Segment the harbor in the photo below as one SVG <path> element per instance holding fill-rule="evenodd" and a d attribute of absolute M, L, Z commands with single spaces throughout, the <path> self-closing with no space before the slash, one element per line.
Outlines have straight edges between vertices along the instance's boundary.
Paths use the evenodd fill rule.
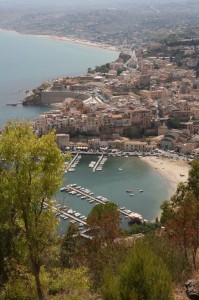
<path fill-rule="evenodd" d="M 103 156 L 107 159 L 103 167 L 103 171 L 92 173 L 92 167 L 88 168 L 91 162 L 96 163 L 99 159 L 98 155 L 85 155 L 81 154 L 81 159 L 76 168 L 75 172 L 69 172 L 64 175 L 63 188 L 73 183 L 77 183 L 76 187 L 80 186 L 92 191 L 94 195 L 88 195 L 96 197 L 100 195 L 104 198 L 106 198 L 115 203 L 122 209 L 137 213 L 143 216 L 143 219 L 154 220 L 160 209 L 160 205 L 163 200 L 167 199 L 168 195 L 168 188 L 167 181 L 156 172 L 158 171 L 153 169 L 141 161 L 139 157 L 123 157 Z M 98 203 L 103 203 L 100 199 L 95 200 L 82 194 L 82 192 L 71 190 L 67 192 L 58 191 L 54 197 L 58 203 L 69 207 L 85 216 L 89 214 L 93 207 Z M 122 213 L 122 221 L 121 226 L 128 229 L 128 211 L 127 214 Z M 67 222 L 61 221 L 62 232 L 65 232 Z M 68 192 L 76 192 L 76 194 L 72 194 Z"/>
<path fill-rule="evenodd" d="M 94 196 L 93 192 L 83 187 L 79 186 L 76 185 L 78 184 L 71 184 L 61 188 L 62 193 L 64 191 L 82 198 L 80 199 L 83 200 L 83 199 L 87 200 L 91 203 L 95 202 L 97 204 L 104 204 L 110 201 L 106 198 L 102 196 Z M 143 222 L 143 218 L 142 215 L 131 211 L 132 210 L 127 209 L 124 207 L 120 208 L 118 208 L 119 213 L 124 216 L 124 217 L 129 219 L 129 221 L 133 221 L 138 223 L 142 223 Z"/>
<path fill-rule="evenodd" d="M 76 167 L 80 161 L 81 157 L 81 155 L 77 153 L 69 163 L 67 163 L 65 173 L 70 172 L 76 171 L 75 170 Z"/>
<path fill-rule="evenodd" d="M 52 210 L 56 215 L 58 217 L 61 219 L 70 221 L 71 223 L 76 224 L 79 228 L 80 235 L 87 238 L 91 238 L 90 236 L 86 234 L 89 230 L 87 227 L 87 221 L 86 223 L 87 218 L 88 217 L 86 217 L 66 206 L 62 206 L 61 204 L 57 204 L 53 206 L 52 205 Z M 44 206 L 45 209 L 49 207 L 49 206 L 45 201 Z"/>
<path fill-rule="evenodd" d="M 99 158 L 98 160 L 93 167 L 93 172 L 98 171 L 102 171 L 102 169 L 104 165 L 105 161 L 106 163 L 107 158 L 106 156 L 105 158 L 103 153 Z"/>

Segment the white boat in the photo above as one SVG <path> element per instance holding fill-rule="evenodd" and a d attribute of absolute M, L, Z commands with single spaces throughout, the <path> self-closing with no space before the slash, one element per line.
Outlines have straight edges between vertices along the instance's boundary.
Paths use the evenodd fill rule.
<path fill-rule="evenodd" d="M 89 164 L 89 167 L 92 168 L 95 166 L 96 162 L 95 161 L 91 161 Z"/>
<path fill-rule="evenodd" d="M 122 168 L 117 169 L 120 171 L 122 171 Z"/>
<path fill-rule="evenodd" d="M 75 213 L 75 215 L 74 213 L 75 217 L 79 217 L 80 215 L 80 213 Z"/>
<path fill-rule="evenodd" d="M 65 191 L 66 189 L 67 188 L 64 187 L 60 188 L 60 191 Z"/>
<path fill-rule="evenodd" d="M 141 190 L 140 188 L 139 192 L 143 192 L 142 188 Z"/>

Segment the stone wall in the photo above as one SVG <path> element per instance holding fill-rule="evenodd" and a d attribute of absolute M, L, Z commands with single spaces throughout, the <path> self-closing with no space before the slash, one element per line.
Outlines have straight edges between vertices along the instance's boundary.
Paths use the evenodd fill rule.
<path fill-rule="evenodd" d="M 83 93 L 74 92 L 68 91 L 42 91 L 41 94 L 40 99 L 40 103 L 43 104 L 50 104 L 55 103 L 62 102 L 67 98 L 72 98 L 85 100 L 89 98 L 90 96 L 89 94 Z"/>

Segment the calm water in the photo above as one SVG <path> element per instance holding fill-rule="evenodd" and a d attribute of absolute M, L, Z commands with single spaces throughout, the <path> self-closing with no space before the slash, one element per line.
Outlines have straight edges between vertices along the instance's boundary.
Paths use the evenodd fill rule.
<path fill-rule="evenodd" d="M 90 66 L 92 68 L 98 65 L 113 61 L 118 57 L 118 53 L 103 49 L 68 43 L 60 41 L 33 36 L 20 34 L 13 32 L 0 31 L 0 117 L 0 127 L 10 119 L 17 119 L 26 118 L 31 119 L 36 115 L 40 114 L 49 109 L 45 107 L 28 107 L 17 106 L 15 107 L 5 106 L 9 103 L 17 103 L 25 97 L 25 91 L 30 90 L 40 85 L 44 80 L 51 79 L 63 76 L 73 76 L 85 73 Z"/>
<path fill-rule="evenodd" d="M 118 57 L 118 53 L 96 48 L 71 44 L 59 41 L 31 36 L 18 34 L 13 32 L 0 32 L 0 127 L 6 123 L 9 119 L 32 119 L 37 115 L 42 113 L 50 109 L 50 107 L 24 107 L 20 105 L 15 107 L 5 105 L 9 103 L 16 103 L 24 98 L 26 90 L 31 90 L 45 80 L 65 76 L 75 76 L 86 72 L 89 67 L 94 67 L 114 60 Z M 155 218 L 159 211 L 160 204 L 168 195 L 168 186 L 166 181 L 154 170 L 137 158 L 109 158 L 104 167 L 103 171 L 97 172 L 93 174 L 88 165 L 91 160 L 95 160 L 93 156 L 85 156 L 82 159 L 75 172 L 66 174 L 64 184 L 76 183 L 89 189 L 97 195 L 101 195 L 135 212 L 141 213 L 145 219 L 151 220 Z M 93 205 L 84 200 L 81 200 L 77 197 L 64 193 L 58 192 L 56 196 L 58 200 L 85 215 L 89 213 Z M 129 189 L 133 189 L 134 197 L 129 196 L 125 191 Z M 67 223 L 66 221 L 61 221 L 63 230 Z M 142 193 L 138 192 L 141 188 L 145 191 Z M 122 171 L 118 170 L 122 167 Z"/>
<path fill-rule="evenodd" d="M 130 157 L 126 158 L 122 157 L 109 157 L 104 166 L 102 171 L 97 171 L 93 173 L 91 168 L 88 167 L 90 161 L 97 160 L 97 156 L 87 155 L 89 156 L 83 156 L 77 167 L 75 172 L 68 172 L 65 177 L 63 186 L 71 183 L 75 183 L 91 190 L 96 196 L 101 195 L 116 203 L 121 207 L 125 207 L 135 212 L 142 214 L 143 217 L 148 220 L 153 220 L 158 215 L 162 201 L 168 198 L 168 182 L 156 171 L 142 161 L 137 157 Z M 72 208 L 82 214 L 87 215 L 94 205 L 85 200 L 81 200 L 81 198 L 73 195 L 73 196 L 65 192 L 59 192 L 56 196 L 59 202 Z M 130 196 L 125 190 L 133 190 L 134 196 Z M 67 221 L 62 221 L 63 225 Z M 142 189 L 143 193 L 138 192 Z M 123 169 L 120 172 L 119 168 Z"/>

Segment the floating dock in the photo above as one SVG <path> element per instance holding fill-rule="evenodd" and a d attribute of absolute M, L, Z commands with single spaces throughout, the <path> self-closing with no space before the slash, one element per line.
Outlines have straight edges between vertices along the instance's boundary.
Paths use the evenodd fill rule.
<path fill-rule="evenodd" d="M 85 188 L 81 188 L 76 187 L 76 184 L 70 184 L 72 185 L 68 185 L 63 188 L 61 188 L 68 192 L 73 191 L 76 193 L 74 194 L 81 194 L 82 197 L 86 197 L 82 199 L 94 200 L 92 201 L 100 204 L 104 204 L 108 202 L 109 202 L 109 200 L 101 196 L 94 196 L 93 193 L 92 193 Z M 118 208 L 117 210 L 123 215 L 126 217 L 128 217 L 131 219 L 139 220 L 141 222 L 143 221 L 143 217 L 140 214 L 136 213 L 124 208 Z"/>
<path fill-rule="evenodd" d="M 99 158 L 97 162 L 96 163 L 93 168 L 93 172 L 95 172 L 98 167 L 104 156 L 103 153 Z"/>
<path fill-rule="evenodd" d="M 81 155 L 77 153 L 74 157 L 69 163 L 66 168 L 65 172 L 67 172 L 71 170 L 72 169 L 73 171 L 79 161 L 81 157 Z"/>
<path fill-rule="evenodd" d="M 71 209 L 65 207 L 60 204 L 56 204 L 55 206 L 52 206 L 52 211 L 59 217 L 63 218 L 63 220 L 65 220 L 70 219 L 72 223 L 79 223 L 80 227 L 79 229 L 80 231 L 80 235 L 86 238 L 92 239 L 93 238 L 88 235 L 86 235 L 86 232 L 90 231 L 88 230 L 90 229 L 84 227 L 88 227 L 87 226 L 86 217 L 82 216 L 81 215 L 80 213 L 76 213 L 77 214 L 80 216 L 75 216 L 75 215 L 75 212 Z M 45 201 L 44 204 L 44 208 L 48 208 L 49 206 Z M 83 227 L 85 228 L 81 228 L 81 227 L 85 226 Z M 85 218 L 80 218 L 83 217 Z"/>

